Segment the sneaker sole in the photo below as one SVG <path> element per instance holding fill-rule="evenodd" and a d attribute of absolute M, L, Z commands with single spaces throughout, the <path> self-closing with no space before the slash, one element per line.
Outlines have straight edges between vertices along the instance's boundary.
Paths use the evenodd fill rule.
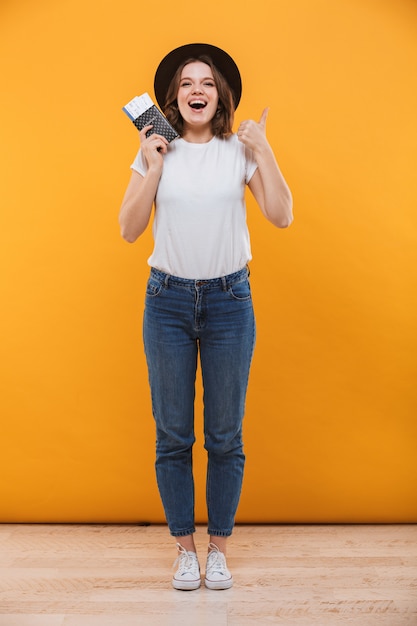
<path fill-rule="evenodd" d="M 188 591 L 195 590 L 199 588 L 201 584 L 201 578 L 200 580 L 192 581 L 181 581 L 176 579 L 172 579 L 172 585 L 175 589 L 179 590 Z"/>
<path fill-rule="evenodd" d="M 225 590 L 231 588 L 233 585 L 233 578 L 223 581 L 212 581 L 205 579 L 205 585 L 208 589 L 215 590 Z"/>

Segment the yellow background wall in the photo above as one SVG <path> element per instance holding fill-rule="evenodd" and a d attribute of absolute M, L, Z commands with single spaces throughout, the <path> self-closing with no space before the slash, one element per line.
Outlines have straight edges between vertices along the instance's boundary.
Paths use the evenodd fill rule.
<path fill-rule="evenodd" d="M 142 305 L 151 243 L 150 231 L 133 247 L 121 240 L 116 218 L 138 144 L 138 134 L 120 108 L 135 95 L 152 89 L 154 71 L 161 57 L 172 48 L 191 41 L 209 41 L 231 52 L 243 74 L 244 90 L 236 121 L 259 116 L 265 104 L 270 106 L 268 133 L 294 196 L 296 220 L 288 231 L 278 231 L 265 221 L 251 199 L 247 198 L 254 257 L 251 270 L 258 325 L 258 338 L 245 419 L 247 469 L 238 522 L 417 522 L 417 172 L 417 4 L 411 0 L 285 0 L 194 5 L 182 0 L 154 5 L 139 1 L 87 0 L 11 0 L 0 3 L 1 88 L 0 115 L 1 392 L 0 522 L 93 521 L 113 522 L 164 521 L 153 472 L 154 433 L 141 338 Z M 199 388 L 196 457 L 198 520 L 204 522 L 204 457 L 201 434 L 201 392 Z"/>

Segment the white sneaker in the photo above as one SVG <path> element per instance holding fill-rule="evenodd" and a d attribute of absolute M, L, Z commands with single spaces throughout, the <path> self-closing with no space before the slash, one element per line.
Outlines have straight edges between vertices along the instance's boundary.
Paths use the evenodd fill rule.
<path fill-rule="evenodd" d="M 177 542 L 178 556 L 174 564 L 174 568 L 178 563 L 178 568 L 173 577 L 172 584 L 175 589 L 182 590 L 194 590 L 200 587 L 201 582 L 199 562 L 195 552 L 188 551 L 179 543 Z"/>
<path fill-rule="evenodd" d="M 233 579 L 231 574 L 227 567 L 225 556 L 214 543 L 209 543 L 209 549 L 210 551 L 207 558 L 205 577 L 205 586 L 210 589 L 215 590 L 220 590 L 229 589 L 233 584 Z"/>

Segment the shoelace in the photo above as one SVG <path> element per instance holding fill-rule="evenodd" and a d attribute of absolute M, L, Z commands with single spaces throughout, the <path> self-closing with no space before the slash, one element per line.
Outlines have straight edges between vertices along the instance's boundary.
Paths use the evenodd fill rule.
<path fill-rule="evenodd" d="M 210 551 L 208 557 L 207 568 L 211 573 L 215 572 L 225 576 L 227 573 L 226 561 L 224 555 L 215 544 L 209 542 L 209 547 Z"/>
<path fill-rule="evenodd" d="M 177 548 L 179 553 L 174 563 L 175 568 L 178 564 L 179 574 L 182 575 L 189 572 L 197 576 L 199 575 L 197 558 L 190 555 L 187 551 L 181 544 L 177 543 Z"/>

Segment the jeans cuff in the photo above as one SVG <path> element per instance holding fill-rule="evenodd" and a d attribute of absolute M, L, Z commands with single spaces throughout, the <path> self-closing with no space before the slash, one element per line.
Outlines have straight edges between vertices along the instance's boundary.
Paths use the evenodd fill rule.
<path fill-rule="evenodd" d="M 227 537 L 231 536 L 232 532 L 232 530 L 221 531 L 217 530 L 213 530 L 209 528 L 208 527 L 207 534 L 211 535 L 209 536 L 223 537 Z"/>
<path fill-rule="evenodd" d="M 170 532 L 171 536 L 176 537 L 182 537 L 190 535 L 195 533 L 195 527 L 191 527 L 189 530 L 185 530 L 177 531 L 170 530 Z"/>

